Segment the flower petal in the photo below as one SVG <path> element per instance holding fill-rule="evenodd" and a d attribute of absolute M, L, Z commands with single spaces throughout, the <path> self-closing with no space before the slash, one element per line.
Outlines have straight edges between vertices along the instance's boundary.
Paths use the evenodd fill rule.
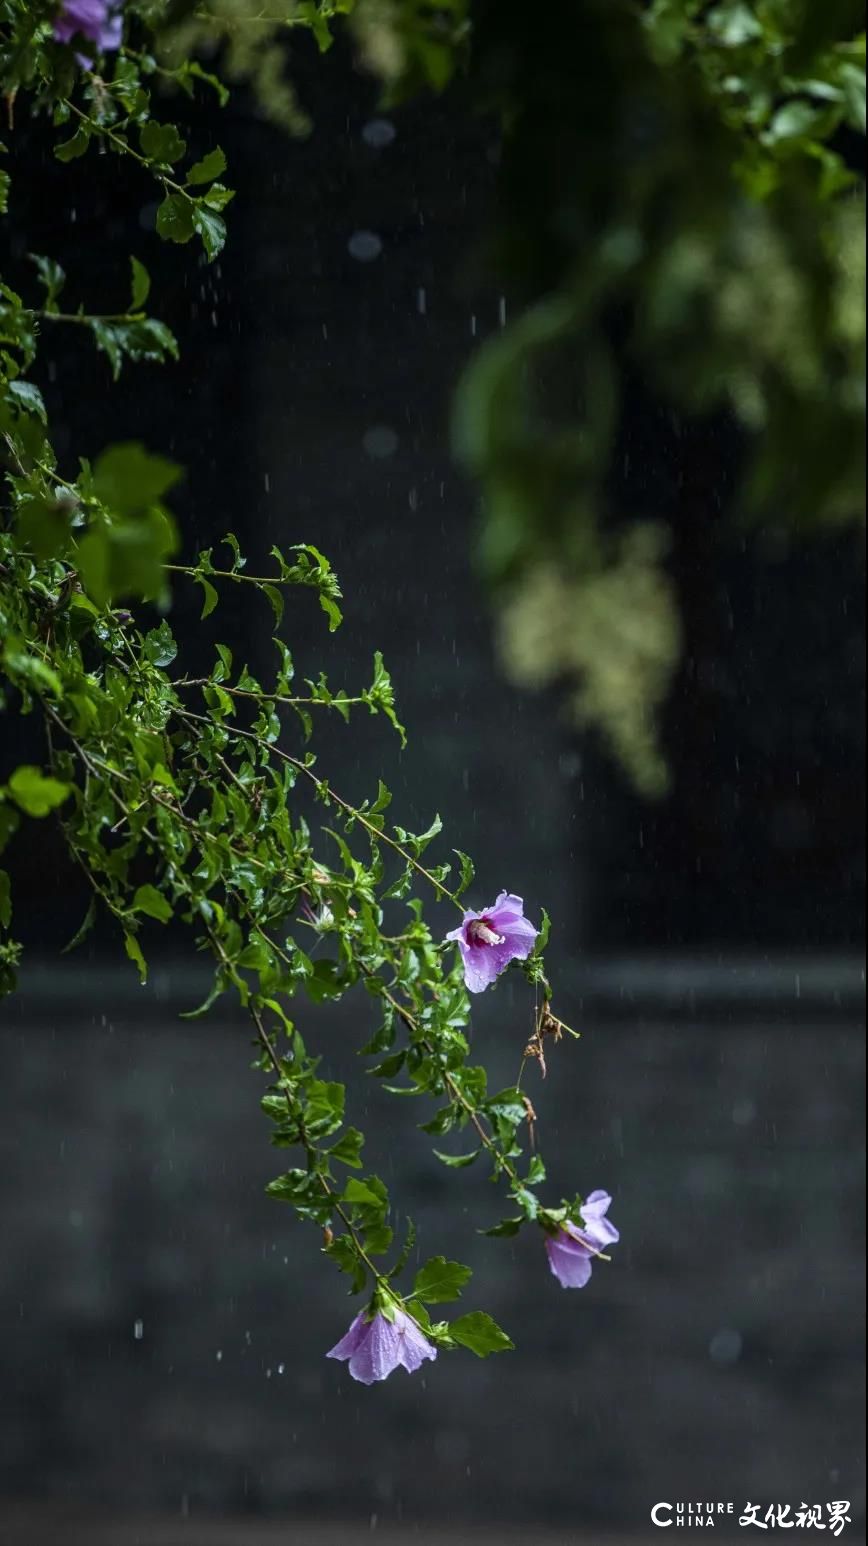
<path fill-rule="evenodd" d="M 349 1360 L 355 1352 L 364 1336 L 366 1324 L 363 1313 L 359 1313 L 355 1318 L 344 1336 L 325 1356 L 339 1360 Z"/>
<path fill-rule="evenodd" d="M 523 902 L 521 898 L 501 891 L 489 915 L 493 928 L 510 942 L 513 948 L 511 959 L 524 959 L 533 947 L 538 931 L 523 914 Z"/>
<path fill-rule="evenodd" d="M 600 1218 L 607 1213 L 612 1201 L 612 1197 L 608 1192 L 601 1190 L 595 1190 L 587 1196 L 580 1211 L 583 1219 Z"/>
<path fill-rule="evenodd" d="M 511 916 L 493 915 L 492 921 L 498 931 L 510 945 L 512 958 L 524 959 L 532 951 L 538 932 L 526 918 L 515 918 Z"/>
<path fill-rule="evenodd" d="M 64 0 L 63 9 L 54 22 L 54 35 L 60 42 L 69 43 L 76 34 L 88 39 L 100 50 L 113 51 L 119 47 L 122 39 L 123 23 L 119 0 Z"/>
<path fill-rule="evenodd" d="M 401 1349 L 399 1332 L 395 1324 L 387 1320 L 379 1311 L 366 1329 L 366 1334 L 348 1363 L 349 1371 L 354 1379 L 366 1385 L 383 1380 L 399 1365 Z"/>
<path fill-rule="evenodd" d="M 604 1191 L 598 1190 L 591 1193 L 579 1210 L 586 1227 L 586 1236 L 599 1246 L 604 1246 L 617 1243 L 621 1237 L 615 1225 L 605 1217 L 612 1200 L 611 1195 Z"/>
<path fill-rule="evenodd" d="M 469 991 L 475 993 L 482 992 L 495 981 L 497 977 L 507 964 L 510 958 L 501 959 L 504 947 L 483 945 L 471 946 L 461 943 L 460 947 L 464 966 L 465 984 Z"/>
<path fill-rule="evenodd" d="M 607 1219 L 591 1220 L 587 1223 L 585 1232 L 587 1237 L 598 1248 L 618 1243 L 620 1234 L 616 1226 Z"/>
<path fill-rule="evenodd" d="M 410 1317 L 399 1310 L 396 1315 L 396 1324 L 399 1330 L 401 1344 L 400 1361 L 407 1372 L 415 1372 L 425 1360 L 436 1360 L 437 1350 L 428 1340 Z"/>
<path fill-rule="evenodd" d="M 564 1288 L 581 1288 L 589 1281 L 592 1271 L 592 1254 L 565 1230 L 561 1230 L 557 1235 L 547 1235 L 545 1245 L 551 1271 Z"/>

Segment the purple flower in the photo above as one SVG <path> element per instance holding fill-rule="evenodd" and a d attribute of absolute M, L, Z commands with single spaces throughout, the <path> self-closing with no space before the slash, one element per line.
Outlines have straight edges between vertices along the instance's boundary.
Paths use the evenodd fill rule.
<path fill-rule="evenodd" d="M 617 1228 L 605 1217 L 612 1200 L 608 1193 L 599 1190 L 591 1193 L 579 1211 L 585 1225 L 584 1231 L 568 1221 L 562 1224 L 555 1234 L 546 1236 L 545 1246 L 551 1270 L 564 1288 L 582 1288 L 591 1276 L 593 1258 L 606 1246 L 617 1243 L 619 1236 Z"/>
<path fill-rule="evenodd" d="M 481 992 L 494 981 L 512 960 L 525 960 L 531 951 L 538 932 L 524 916 L 522 898 L 501 891 L 492 907 L 478 912 L 466 911 L 461 926 L 447 935 L 447 940 L 457 942 L 463 959 L 465 982 L 469 992 Z"/>
<path fill-rule="evenodd" d="M 87 39 L 94 44 L 97 52 L 116 51 L 121 45 L 123 22 L 121 12 L 123 0 L 62 0 L 61 12 L 54 22 L 54 36 L 59 42 L 68 43 L 77 36 Z"/>
<path fill-rule="evenodd" d="M 325 1356 L 348 1362 L 351 1377 L 366 1385 L 384 1379 L 400 1365 L 408 1372 L 415 1372 L 426 1359 L 435 1360 L 436 1351 L 409 1316 L 396 1307 L 393 1321 L 388 1320 L 379 1309 L 371 1319 L 367 1319 L 364 1312 L 357 1315 L 344 1337 Z"/>
<path fill-rule="evenodd" d="M 620 1237 L 618 1229 L 605 1217 L 612 1202 L 611 1195 L 601 1190 L 594 1190 L 587 1198 L 579 1211 L 586 1228 L 584 1232 L 586 1236 L 598 1249 L 618 1242 Z"/>

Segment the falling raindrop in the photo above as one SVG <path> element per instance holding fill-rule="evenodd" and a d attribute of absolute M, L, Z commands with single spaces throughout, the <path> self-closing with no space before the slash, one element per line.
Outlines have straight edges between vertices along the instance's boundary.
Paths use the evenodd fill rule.
<path fill-rule="evenodd" d="M 399 444 L 399 438 L 396 432 L 390 426 L 374 426 L 366 432 L 363 438 L 364 449 L 369 456 L 376 459 L 382 459 L 387 458 L 394 454 Z"/>
<path fill-rule="evenodd" d="M 351 256 L 361 262 L 371 262 L 381 255 L 383 245 L 381 239 L 375 232 L 360 230 L 353 233 L 348 242 L 348 249 Z"/>
<path fill-rule="evenodd" d="M 362 137 L 366 144 L 376 149 L 384 148 L 395 140 L 397 131 L 393 123 L 387 119 L 378 118 L 367 121 L 362 130 Z"/>
<path fill-rule="evenodd" d="M 133 1327 L 133 1336 L 136 1341 L 142 1341 L 144 1334 L 144 1324 L 142 1319 L 135 1319 Z"/>
<path fill-rule="evenodd" d="M 742 1127 L 750 1126 L 756 1116 L 756 1105 L 752 1099 L 745 1097 L 735 1103 L 732 1110 L 732 1120 L 735 1125 Z"/>
<path fill-rule="evenodd" d="M 709 1356 L 713 1362 L 722 1367 L 726 1367 L 735 1364 L 740 1357 L 743 1349 L 743 1339 L 740 1333 L 732 1328 L 725 1327 L 716 1332 L 709 1343 Z"/>

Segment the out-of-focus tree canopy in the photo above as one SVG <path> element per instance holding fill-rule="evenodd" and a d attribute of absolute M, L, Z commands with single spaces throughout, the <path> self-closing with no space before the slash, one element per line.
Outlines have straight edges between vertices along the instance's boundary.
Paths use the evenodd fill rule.
<path fill-rule="evenodd" d="M 744 474 L 728 514 L 769 519 L 799 535 L 859 520 L 864 506 L 865 252 L 861 139 L 865 131 L 865 41 L 863 9 L 851 0 L 550 0 L 535 6 L 516 0 L 280 0 L 263 10 L 258 0 L 185 0 L 167 10 L 166 58 L 177 65 L 195 49 L 224 47 L 229 73 L 250 79 L 267 114 L 294 128 L 305 118 L 288 82 L 286 44 L 298 29 L 312 31 L 324 53 L 344 26 L 393 105 L 450 87 L 490 119 L 501 142 L 500 198 L 495 228 L 486 234 L 485 270 L 519 302 L 508 325 L 472 362 L 455 405 L 456 447 L 484 490 L 481 560 L 496 600 L 503 657 L 512 676 L 530 684 L 566 682 L 576 716 L 599 727 L 640 788 L 652 793 L 666 782 L 655 722 L 681 652 L 678 605 L 666 567 L 667 529 L 617 488 L 627 385 L 687 418 L 724 414 L 743 431 Z"/>

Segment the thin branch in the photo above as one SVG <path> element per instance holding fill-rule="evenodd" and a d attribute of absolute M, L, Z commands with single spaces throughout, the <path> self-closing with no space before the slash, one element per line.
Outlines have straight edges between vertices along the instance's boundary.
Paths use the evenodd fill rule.
<path fill-rule="evenodd" d="M 464 913 L 460 900 L 396 840 L 368 820 L 363 813 L 341 797 L 302 760 L 267 742 L 253 732 L 234 726 L 226 729 L 228 735 L 253 742 L 288 764 L 314 784 L 322 797 L 338 807 L 355 820 L 367 831 L 373 840 L 387 845 L 418 873 L 444 898 L 449 900 Z M 200 724 L 211 726 L 214 721 L 179 706 L 173 706 L 173 714 Z"/>

